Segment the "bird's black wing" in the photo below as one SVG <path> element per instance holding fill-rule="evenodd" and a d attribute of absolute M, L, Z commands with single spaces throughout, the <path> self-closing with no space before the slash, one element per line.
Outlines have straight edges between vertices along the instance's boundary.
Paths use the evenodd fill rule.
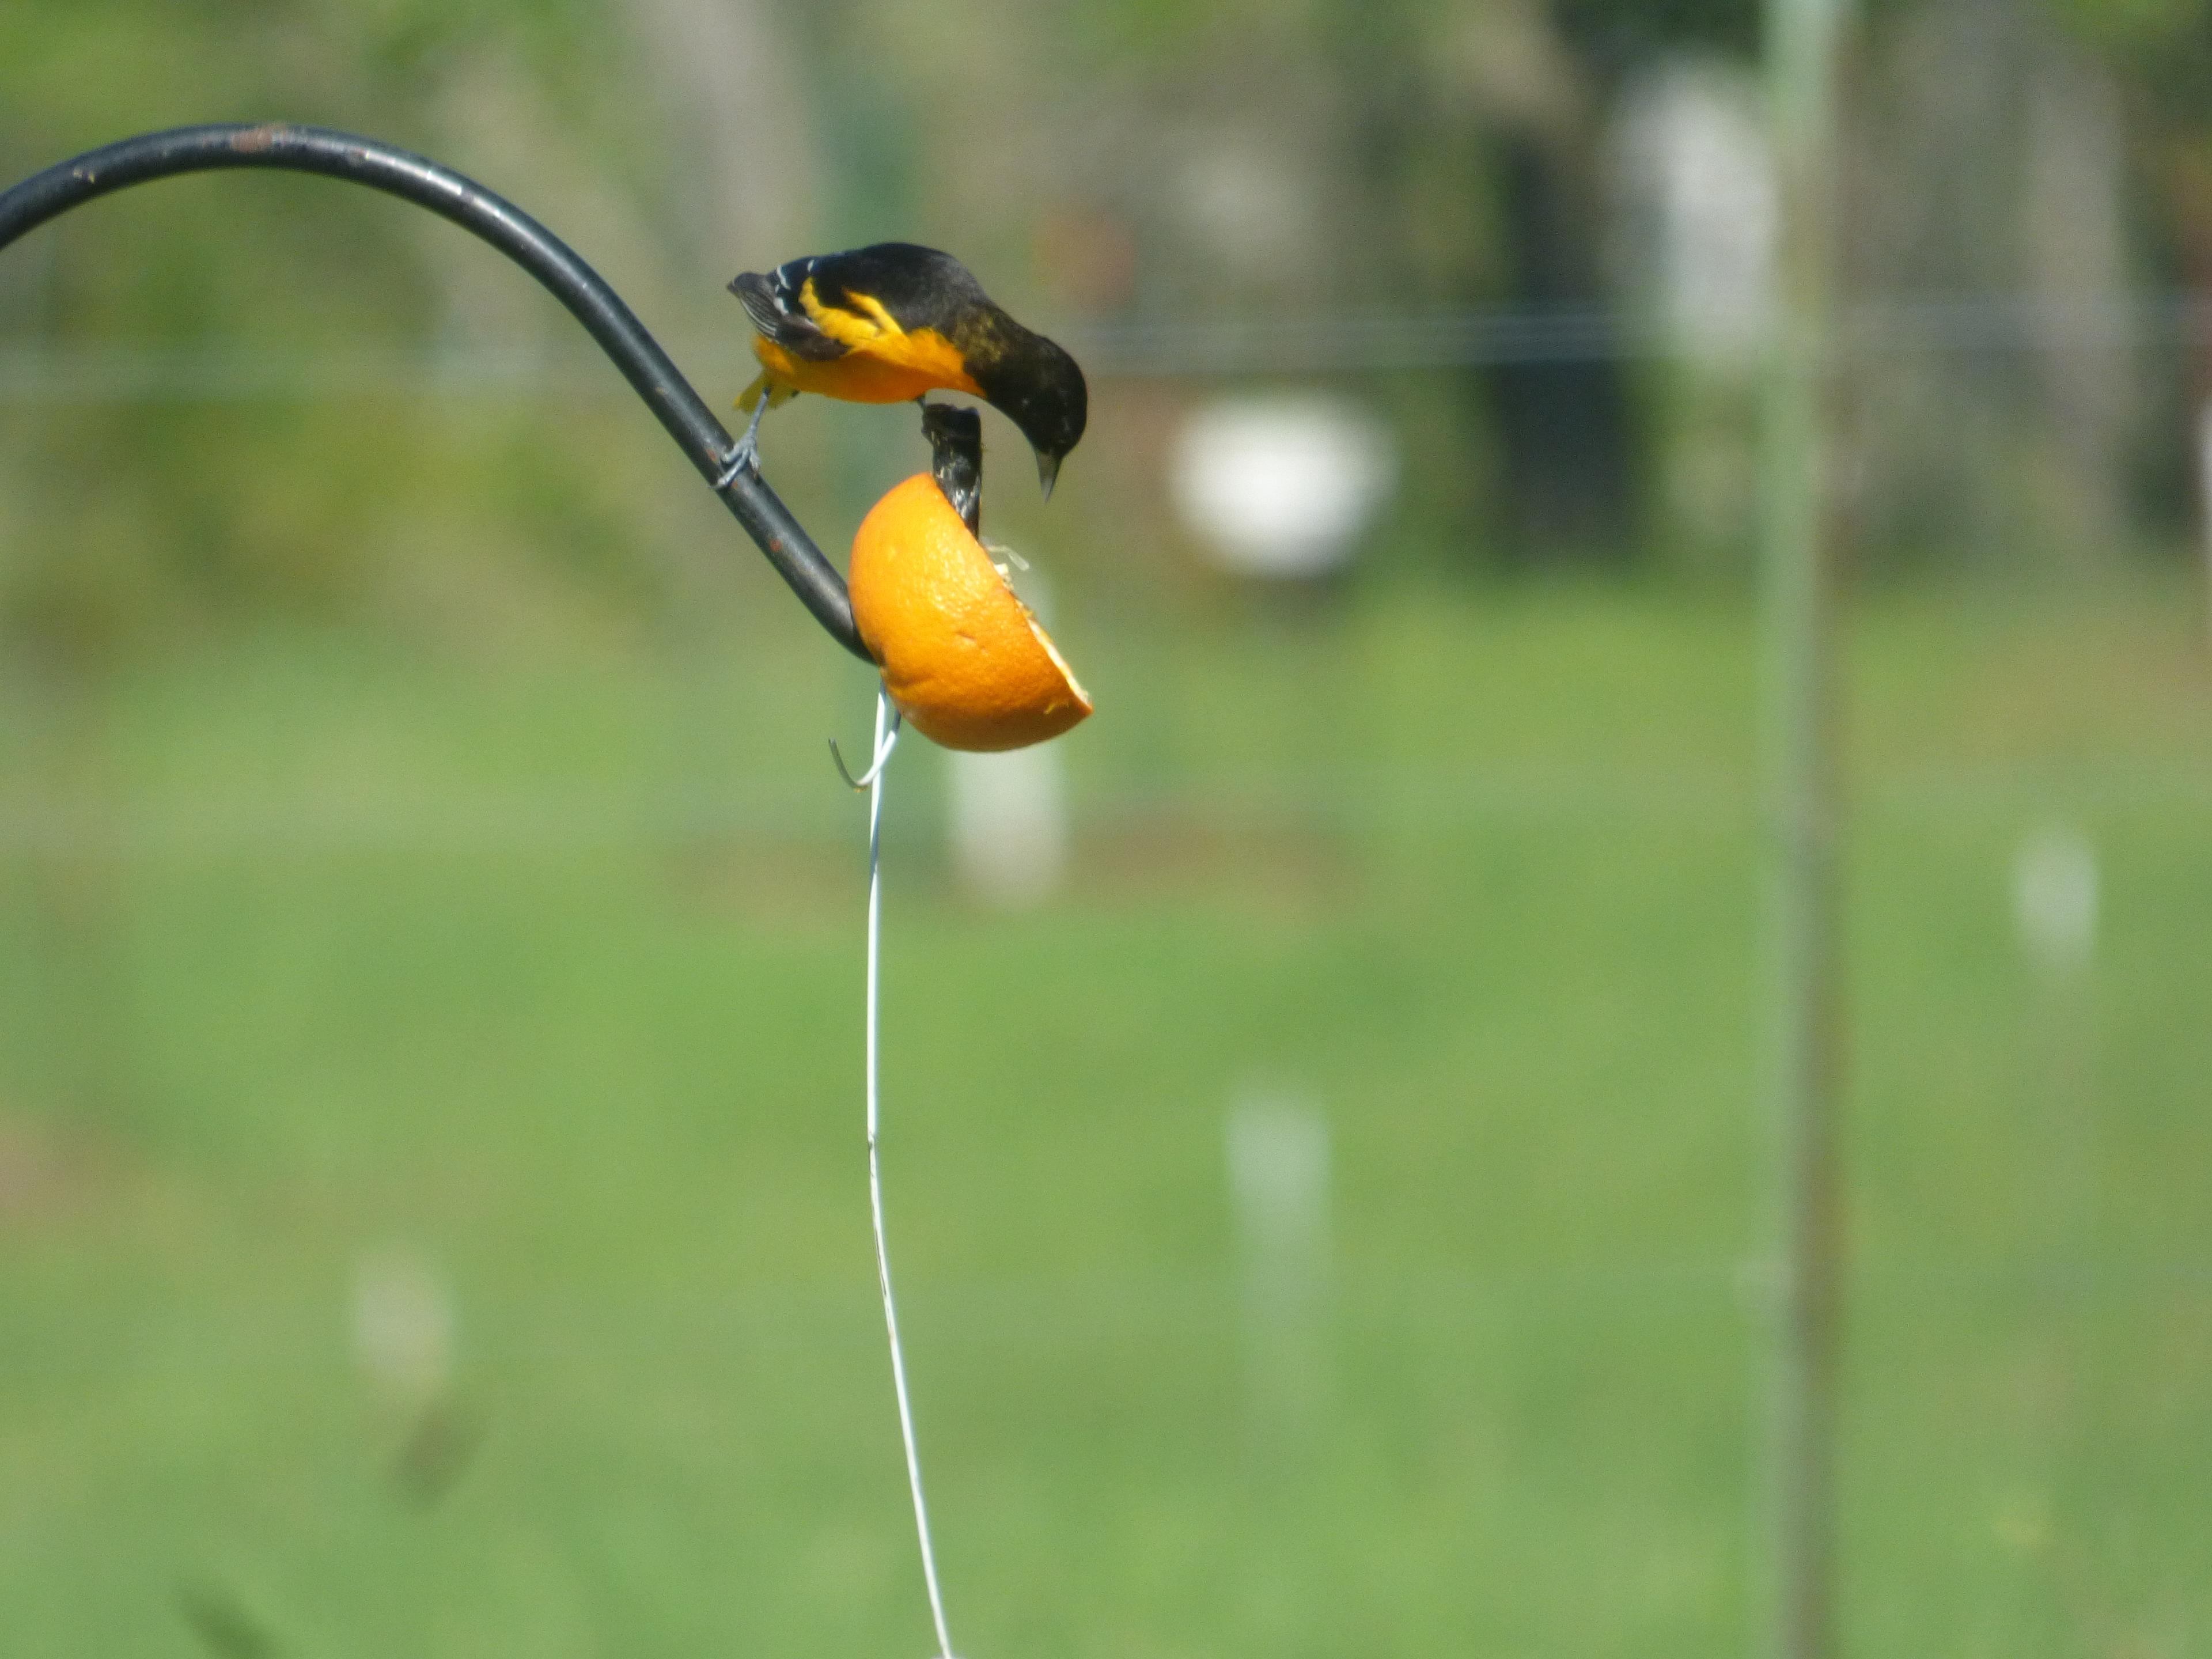
<path fill-rule="evenodd" d="M 975 278 L 958 260 L 939 251 L 910 243 L 880 244 L 804 260 L 821 303 L 860 311 L 853 302 L 859 295 L 876 301 L 903 330 L 933 329 L 951 338 L 958 339 L 985 310 L 995 310 Z"/>
<path fill-rule="evenodd" d="M 823 362 L 844 356 L 848 348 L 827 336 L 805 312 L 799 297 L 802 288 L 819 260 L 811 258 L 789 262 L 768 273 L 741 272 L 727 286 L 738 299 L 757 332 L 796 357 Z"/>

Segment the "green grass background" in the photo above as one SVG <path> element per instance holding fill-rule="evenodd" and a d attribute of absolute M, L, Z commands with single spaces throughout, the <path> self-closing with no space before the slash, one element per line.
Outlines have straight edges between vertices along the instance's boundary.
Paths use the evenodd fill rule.
<path fill-rule="evenodd" d="M 19 690 L 0 751 L 0 1652 L 33 1656 L 921 1655 L 931 1650 L 878 1325 L 859 1127 L 863 811 L 836 784 L 821 740 L 865 732 L 868 684 L 787 609 L 719 647 L 433 653 L 362 634 L 269 632 L 174 649 L 65 712 Z M 1384 1655 L 1707 1656 L 1749 1650 L 1761 1609 L 1762 999 L 1755 629 L 1740 606 L 1637 589 L 1534 586 L 1242 609 L 1176 632 L 1076 611 L 1059 629 L 1101 712 L 1065 743 L 1077 833 L 1066 890 L 1037 909 L 994 913 L 960 893 L 942 853 L 943 761 L 918 742 L 894 766 L 886 867 L 886 1165 L 894 1249 L 955 1641 L 966 1659 Z M 1840 1539 L 1846 1648 L 1856 1654 L 2172 1656 L 2212 1651 L 2212 682 L 2197 597 L 2181 585 L 1995 599 L 1987 589 L 1874 597 L 1850 626 L 1850 1297 Z M 1318 1101 L 1336 1147 L 1327 1392 L 1303 1425 L 1257 1412 L 1243 1347 L 1221 1142 L 1226 1107 L 1255 1086 Z M 460 1318 L 453 1407 L 483 1434 L 434 1504 L 394 1486 L 395 1425 L 353 1361 L 348 1309 L 359 1263 L 397 1249 L 435 1264 Z M 2072 825 L 2100 851 L 2103 922 L 2090 972 L 2040 971 L 2015 938 L 2009 872 L 2024 836 Z"/>

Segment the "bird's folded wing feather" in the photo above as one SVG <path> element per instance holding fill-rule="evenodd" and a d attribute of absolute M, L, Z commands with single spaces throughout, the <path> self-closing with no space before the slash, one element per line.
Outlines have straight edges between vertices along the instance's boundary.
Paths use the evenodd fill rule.
<path fill-rule="evenodd" d="M 794 356 L 816 361 L 826 361 L 845 355 L 848 346 L 829 337 L 799 305 L 797 283 L 788 281 L 787 268 L 770 273 L 744 272 L 730 283 L 730 290 L 738 296 L 756 331 Z"/>

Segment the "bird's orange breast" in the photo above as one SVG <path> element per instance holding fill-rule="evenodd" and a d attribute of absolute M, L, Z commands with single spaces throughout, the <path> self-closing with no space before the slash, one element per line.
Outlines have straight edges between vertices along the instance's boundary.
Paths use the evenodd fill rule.
<path fill-rule="evenodd" d="M 824 360 L 801 358 L 757 334 L 753 349 L 773 380 L 798 390 L 860 403 L 892 403 L 913 400 L 934 389 L 982 395 L 959 348 L 935 329 L 903 330 L 823 308 L 816 313 L 825 321 L 825 331 L 843 341 L 848 349 L 838 357 Z M 830 319 L 846 321 L 848 327 L 837 327 Z"/>

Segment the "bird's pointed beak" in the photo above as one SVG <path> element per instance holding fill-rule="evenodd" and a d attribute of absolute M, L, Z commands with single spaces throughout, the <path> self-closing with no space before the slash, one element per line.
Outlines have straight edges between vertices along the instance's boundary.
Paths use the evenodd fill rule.
<path fill-rule="evenodd" d="M 1039 452 L 1036 458 L 1042 491 L 1045 500 L 1048 501 L 1053 492 L 1060 464 L 1060 457 Z"/>

